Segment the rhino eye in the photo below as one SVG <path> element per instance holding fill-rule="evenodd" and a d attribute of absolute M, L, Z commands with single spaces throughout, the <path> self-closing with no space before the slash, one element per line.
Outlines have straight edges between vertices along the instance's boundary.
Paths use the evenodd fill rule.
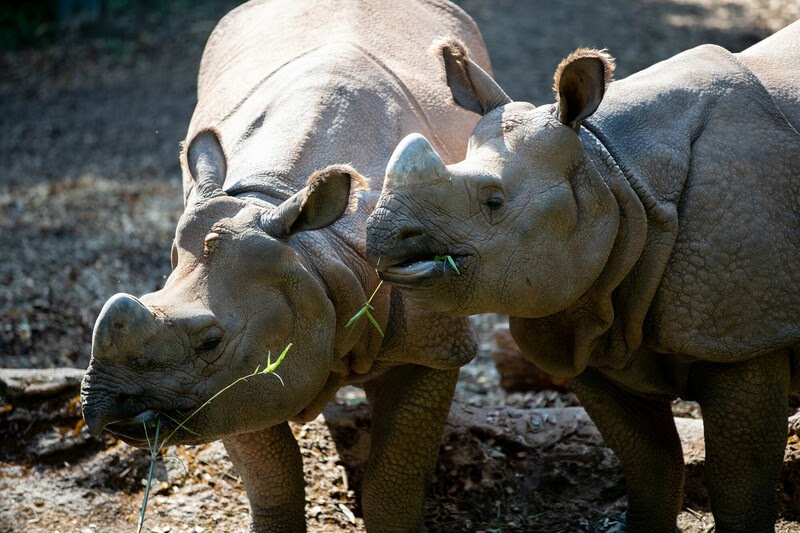
<path fill-rule="evenodd" d="M 207 328 L 199 334 L 195 336 L 195 351 L 198 353 L 214 351 L 220 344 L 223 338 L 223 331 L 217 327 L 210 327 Z"/>
<path fill-rule="evenodd" d="M 505 203 L 504 191 L 497 184 L 497 179 L 488 179 L 489 183 L 480 188 L 478 194 L 478 199 L 480 203 L 482 213 L 490 224 L 495 224 L 502 214 Z"/>
<path fill-rule="evenodd" d="M 499 210 L 504 204 L 504 199 L 500 196 L 492 196 L 485 201 L 485 204 L 489 210 L 494 211 Z"/>
<path fill-rule="evenodd" d="M 197 351 L 211 351 L 215 349 L 221 343 L 221 338 L 213 338 L 205 341 L 197 348 Z"/>

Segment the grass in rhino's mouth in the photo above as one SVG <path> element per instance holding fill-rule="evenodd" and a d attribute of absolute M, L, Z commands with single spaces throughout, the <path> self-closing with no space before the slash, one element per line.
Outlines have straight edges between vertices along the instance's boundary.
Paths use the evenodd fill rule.
<path fill-rule="evenodd" d="M 248 374 L 237 379 L 216 393 L 209 399 L 182 420 L 178 420 L 168 412 L 156 411 L 155 432 L 152 442 L 147 433 L 147 423 L 142 420 L 150 454 L 150 462 L 144 495 L 137 527 L 137 533 L 141 533 L 148 501 L 151 483 L 155 465 L 160 453 L 163 457 L 163 450 L 174 434 L 181 429 L 193 435 L 198 435 L 186 426 L 187 422 L 213 402 L 219 396 L 239 383 L 255 376 L 273 374 L 283 383 L 282 378 L 275 372 L 293 344 L 289 343 L 275 362 L 271 362 L 271 352 L 268 353 L 266 366 L 262 369 L 258 366 L 252 374 Z M 176 426 L 163 440 L 159 441 L 163 418 L 170 419 Z"/>
<path fill-rule="evenodd" d="M 441 263 L 443 272 L 450 268 L 458 275 L 460 274 L 456 261 L 453 255 L 447 255 L 421 256 L 408 259 L 400 263 L 395 264 L 394 267 L 407 268 L 418 264 L 429 263 Z"/>
<path fill-rule="evenodd" d="M 434 261 L 439 261 L 443 262 L 443 268 L 449 266 L 455 271 L 457 275 L 461 275 L 454 260 L 451 255 L 446 255 L 442 256 L 436 255 L 434 257 Z"/>
<path fill-rule="evenodd" d="M 383 337 L 385 335 L 376 320 L 371 313 L 374 309 L 371 303 L 377 293 L 383 285 L 384 281 L 382 278 L 368 300 L 363 305 L 359 311 L 346 323 L 345 328 L 348 328 L 356 324 L 361 317 L 366 317 Z M 442 255 L 444 256 L 435 255 L 433 261 L 438 262 L 442 262 L 443 268 L 452 268 L 457 275 L 461 275 L 455 261 L 451 255 Z M 405 262 L 410 264 L 424 260 L 418 259 Z"/>

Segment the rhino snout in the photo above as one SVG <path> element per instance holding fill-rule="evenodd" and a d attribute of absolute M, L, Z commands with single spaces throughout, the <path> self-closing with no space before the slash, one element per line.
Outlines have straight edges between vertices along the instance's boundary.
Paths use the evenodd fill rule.
<path fill-rule="evenodd" d="M 81 386 L 81 402 L 83 417 L 90 432 L 95 436 L 107 430 L 134 445 L 140 445 L 137 441 L 146 442 L 146 434 L 153 435 L 156 413 L 165 413 L 164 417 L 161 421 L 162 428 L 173 420 L 185 419 L 188 413 L 198 405 L 185 395 L 174 398 L 167 396 L 160 389 L 149 390 L 145 380 L 139 376 L 127 374 L 117 365 L 110 365 L 93 360 L 84 376 Z"/>
<path fill-rule="evenodd" d="M 113 296 L 106 302 L 99 315 L 95 324 L 92 343 L 92 356 L 101 361 L 108 361 L 125 353 L 125 349 L 141 344 L 145 339 L 153 334 L 156 328 L 156 317 L 143 303 L 133 296 L 121 293 Z"/>
<path fill-rule="evenodd" d="M 380 207 L 374 211 L 367 224 L 367 260 L 379 271 L 383 268 L 405 260 L 410 255 L 429 254 L 428 237 L 425 227 L 418 223 L 412 222 L 403 223 L 397 215 L 389 210 Z"/>
<path fill-rule="evenodd" d="M 109 388 L 115 386 L 111 383 L 106 383 L 106 380 L 102 379 L 96 369 L 90 366 L 83 380 L 81 388 L 81 405 L 84 419 L 91 434 L 99 435 L 108 424 L 131 417 L 136 413 L 127 402 L 122 401 L 120 395 L 110 392 Z"/>

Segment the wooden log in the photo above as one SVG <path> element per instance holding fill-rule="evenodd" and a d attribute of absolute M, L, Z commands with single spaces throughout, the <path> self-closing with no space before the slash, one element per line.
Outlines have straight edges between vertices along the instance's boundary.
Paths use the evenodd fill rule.
<path fill-rule="evenodd" d="M 500 386 L 508 392 L 518 392 L 535 391 L 552 389 L 561 392 L 568 392 L 572 390 L 570 378 L 560 378 L 546 373 L 529 361 L 521 352 L 511 335 L 507 324 L 498 324 L 494 331 L 496 348 L 492 351 L 492 357 L 500 377 Z"/>

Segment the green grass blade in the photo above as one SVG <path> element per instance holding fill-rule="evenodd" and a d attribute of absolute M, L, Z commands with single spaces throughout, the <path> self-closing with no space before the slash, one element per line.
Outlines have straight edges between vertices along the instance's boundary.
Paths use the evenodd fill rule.
<path fill-rule="evenodd" d="M 345 328 L 352 326 L 355 323 L 368 311 L 367 306 L 363 307 L 349 320 L 345 326 Z"/>
<path fill-rule="evenodd" d="M 454 260 L 452 256 L 448 255 L 442 256 L 436 255 L 434 257 L 434 261 L 439 261 L 443 262 L 443 269 L 448 265 L 457 273 L 455 274 L 461 275 Z"/>
<path fill-rule="evenodd" d="M 376 320 L 369 312 L 370 310 L 374 310 L 374 307 L 370 304 L 383 284 L 383 280 L 381 280 L 368 300 L 364 304 L 360 310 L 346 323 L 345 328 L 349 327 L 356 323 L 362 316 L 366 315 L 370 321 L 383 337 L 384 335 Z"/>
<path fill-rule="evenodd" d="M 289 343 L 285 348 L 277 360 L 273 363 L 269 364 L 261 373 L 272 373 L 276 370 L 283 360 L 291 347 L 292 347 L 292 343 Z"/>
<path fill-rule="evenodd" d="M 452 256 L 448 255 L 447 254 L 446 258 L 451 267 L 453 268 L 456 273 L 460 275 L 460 273 Z"/>
<path fill-rule="evenodd" d="M 143 525 L 147 503 L 148 501 L 151 484 L 158 451 L 159 450 L 158 441 L 159 431 L 160 433 L 161 422 L 160 417 L 156 414 L 156 430 L 153 444 L 151 450 L 151 456 L 149 470 L 145 490 L 145 492 L 141 508 L 140 515 L 137 525 L 137 533 L 141 533 Z"/>
<path fill-rule="evenodd" d="M 160 415 L 165 417 L 176 424 L 180 424 L 181 422 L 175 418 L 164 412 L 159 412 Z M 199 436 L 200 435 L 189 428 L 183 424 L 182 429 L 185 431 L 195 436 Z M 162 445 L 163 447 L 163 442 Z"/>
<path fill-rule="evenodd" d="M 381 336 L 385 336 L 381 329 L 379 325 L 373 316 L 367 310 L 366 315 L 369 320 L 381 335 Z"/>
<path fill-rule="evenodd" d="M 367 304 L 370 304 L 371 302 L 374 298 L 378 291 L 382 286 L 384 282 L 385 281 L 381 280 L 374 291 L 373 292 L 369 299 L 368 298 Z"/>

